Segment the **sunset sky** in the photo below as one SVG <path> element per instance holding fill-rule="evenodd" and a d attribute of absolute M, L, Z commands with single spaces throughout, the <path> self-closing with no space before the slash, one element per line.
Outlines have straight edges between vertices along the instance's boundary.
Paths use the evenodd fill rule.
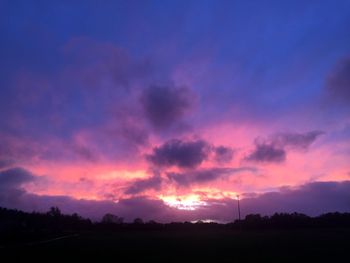
<path fill-rule="evenodd" d="M 350 0 L 241 1 L 227 0 L 91 1 L 34 1 L 0 0 L 0 206 L 31 211 L 46 211 L 52 206 L 57 206 L 65 213 L 77 213 L 97 220 L 107 212 L 132 220 L 135 216 L 165 222 L 203 219 L 226 222 L 237 218 L 236 199 L 240 195 L 243 216 L 250 213 L 298 212 L 315 215 L 327 212 L 350 212 Z"/>

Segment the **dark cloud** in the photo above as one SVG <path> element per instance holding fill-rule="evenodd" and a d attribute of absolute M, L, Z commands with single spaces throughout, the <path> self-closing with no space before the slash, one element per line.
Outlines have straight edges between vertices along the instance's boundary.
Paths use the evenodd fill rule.
<path fill-rule="evenodd" d="M 110 127 L 110 134 L 114 136 L 116 139 L 121 138 L 125 141 L 132 145 L 139 146 L 143 146 L 148 144 L 149 140 L 149 131 L 145 128 L 145 124 L 143 116 L 139 111 L 130 105 L 121 107 L 121 106 L 113 110 L 113 114 L 112 127 Z M 133 103 L 137 103 L 134 100 Z"/>
<path fill-rule="evenodd" d="M 171 208 L 166 205 L 162 200 L 157 199 L 153 199 L 145 197 L 133 197 L 135 198 L 124 199 L 120 200 L 116 209 L 116 210 L 126 218 L 130 218 L 131 220 L 137 217 L 140 217 L 147 221 L 151 219 L 157 220 L 164 221 L 164 219 L 170 220 L 171 216 L 176 212 Z"/>
<path fill-rule="evenodd" d="M 84 160 L 91 162 L 96 162 L 98 158 L 97 157 L 95 153 L 90 149 L 87 147 L 83 145 L 72 145 L 72 148 L 75 152 L 77 154 Z"/>
<path fill-rule="evenodd" d="M 38 157 L 40 150 L 39 151 L 40 145 L 42 148 L 42 145 L 36 144 L 32 142 L 25 139 L 20 138 L 17 136 L 3 136 L 1 133 L 0 148 L 0 157 L 5 163 L 9 161 L 15 163 L 19 161 L 29 160 L 32 158 L 34 158 Z"/>
<path fill-rule="evenodd" d="M 325 133 L 324 132 L 315 130 L 316 131 L 312 131 L 304 133 L 279 133 L 275 135 L 271 138 L 271 143 L 278 146 L 282 148 L 285 147 L 291 147 L 299 149 L 304 149 L 304 150 L 308 149 L 311 144 L 321 135 Z"/>
<path fill-rule="evenodd" d="M 349 57 L 338 62 L 336 66 L 328 79 L 327 84 L 327 93 L 328 98 L 337 103 L 340 103 L 344 105 L 349 106 L 350 102 L 350 57 Z"/>
<path fill-rule="evenodd" d="M 255 198 L 242 199 L 242 205 L 245 214 L 251 213 L 272 214 L 276 212 L 299 212 L 314 216 L 328 212 L 350 212 L 350 181 L 345 181 L 343 182 L 315 182 L 303 185 L 297 188 L 292 188 L 288 187 L 280 189 L 280 191 L 266 193 Z"/>
<path fill-rule="evenodd" d="M 20 187 L 23 183 L 26 183 L 34 180 L 35 176 L 28 171 L 22 168 L 13 168 L 11 169 L 5 170 L 0 172 L 0 188 L 16 188 Z"/>
<path fill-rule="evenodd" d="M 143 91 L 141 98 L 141 102 L 147 118 L 155 128 L 166 128 L 173 125 L 176 122 L 182 119 L 187 112 L 191 109 L 193 104 L 194 96 L 190 89 L 183 87 L 155 86 L 151 86 Z"/>
<path fill-rule="evenodd" d="M 272 144 L 260 143 L 256 142 L 254 151 L 248 155 L 245 159 L 249 161 L 262 162 L 273 162 L 277 163 L 282 162 L 286 159 L 286 153 L 284 149 L 279 148 Z"/>
<path fill-rule="evenodd" d="M 13 160 L 7 159 L 0 159 L 0 169 L 6 168 L 14 164 L 15 162 Z"/>
<path fill-rule="evenodd" d="M 136 145 L 144 145 L 148 144 L 149 136 L 148 131 L 141 127 L 134 125 L 129 125 L 131 124 L 127 125 L 126 125 L 121 128 L 121 133 L 124 138 L 128 141 L 133 143 Z"/>
<path fill-rule="evenodd" d="M 171 172 L 167 173 L 167 177 L 172 181 L 181 186 L 188 186 L 192 184 L 196 184 L 204 183 L 216 180 L 220 178 L 224 178 L 231 175 L 242 172 L 256 172 L 256 169 L 251 167 L 242 167 L 240 168 L 216 168 L 206 169 L 188 172 L 181 173 L 177 173 Z"/>
<path fill-rule="evenodd" d="M 287 149 L 302 150 L 307 150 L 310 146 L 320 135 L 324 134 L 324 132 L 315 130 L 316 131 L 312 131 L 304 133 L 278 133 L 273 135 L 266 139 L 257 138 L 255 141 L 255 148 L 244 160 L 259 162 L 272 162 L 279 163 L 285 161 L 287 154 Z"/>
<path fill-rule="evenodd" d="M 215 160 L 219 163 L 226 163 L 231 161 L 233 157 L 234 151 L 229 147 L 221 146 L 217 146 L 219 147 L 215 147 L 213 151 L 214 151 L 214 156 Z"/>
<path fill-rule="evenodd" d="M 11 207 L 15 208 L 21 205 L 23 196 L 26 192 L 22 187 L 23 184 L 34 181 L 35 177 L 32 173 L 22 168 L 16 167 L 18 168 L 13 168 L 5 170 L 0 172 L 0 206 Z"/>
<path fill-rule="evenodd" d="M 183 168 L 192 168 L 196 167 L 202 163 L 203 161 L 207 159 L 209 152 L 209 147 L 208 143 L 202 140 L 190 141 L 186 142 L 179 140 L 170 140 L 164 144 L 159 147 L 154 148 L 152 154 L 147 156 L 148 161 L 155 165 L 160 167 L 164 167 L 177 166 Z"/>
<path fill-rule="evenodd" d="M 140 193 L 146 190 L 152 189 L 159 190 L 161 186 L 162 180 L 160 176 L 159 175 L 155 175 L 151 177 L 146 179 L 140 179 L 135 181 L 128 187 L 124 193 L 127 194 L 131 194 L 131 195 Z"/>

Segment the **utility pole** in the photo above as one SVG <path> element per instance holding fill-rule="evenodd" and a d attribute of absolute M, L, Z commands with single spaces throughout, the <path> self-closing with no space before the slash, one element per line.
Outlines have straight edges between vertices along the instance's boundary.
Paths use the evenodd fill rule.
<path fill-rule="evenodd" d="M 240 202 L 239 195 L 237 195 L 238 209 L 239 222 L 241 219 L 240 205 Z"/>

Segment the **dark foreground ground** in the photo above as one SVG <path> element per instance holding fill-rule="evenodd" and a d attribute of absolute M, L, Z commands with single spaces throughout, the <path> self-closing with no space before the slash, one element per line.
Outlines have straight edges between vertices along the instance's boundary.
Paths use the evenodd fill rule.
<path fill-rule="evenodd" d="M 76 233 L 70 233 L 31 240 L 26 239 L 2 245 L 0 251 L 2 258 L 7 260 L 1 262 L 48 262 L 52 261 L 69 262 L 81 262 L 85 261 L 98 262 L 108 261 L 113 262 L 255 262 L 349 262 L 350 242 L 350 228 L 345 228 L 317 229 L 267 230 L 257 230 L 205 229 L 192 231 L 186 230 L 140 230 L 118 231 L 95 231 Z"/>

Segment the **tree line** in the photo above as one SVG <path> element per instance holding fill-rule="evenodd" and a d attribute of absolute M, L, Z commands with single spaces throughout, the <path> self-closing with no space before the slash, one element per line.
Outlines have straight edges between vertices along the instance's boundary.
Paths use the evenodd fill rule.
<path fill-rule="evenodd" d="M 350 213 L 328 213 L 316 217 L 312 217 L 299 213 L 276 213 L 271 216 L 262 216 L 258 214 L 253 214 L 247 215 L 244 219 L 225 224 L 213 223 L 205 223 L 200 220 L 194 223 L 188 222 L 174 222 L 165 224 L 159 223 L 153 220 L 145 222 L 140 218 L 136 218 L 132 223 L 125 223 L 123 218 L 110 213 L 104 215 L 100 222 L 93 222 L 76 214 L 68 215 L 62 214 L 58 207 L 52 207 L 48 212 L 44 213 L 33 212 L 29 213 L 12 209 L 0 208 L 0 236 L 4 239 L 23 235 L 32 236 L 44 235 L 45 236 L 56 235 L 59 233 L 76 233 L 82 231 L 92 231 L 155 230 L 177 230 L 182 229 L 186 230 L 217 229 L 235 229 L 239 230 L 244 229 L 248 230 L 277 228 L 278 229 L 303 228 L 332 227 L 350 227 Z"/>

